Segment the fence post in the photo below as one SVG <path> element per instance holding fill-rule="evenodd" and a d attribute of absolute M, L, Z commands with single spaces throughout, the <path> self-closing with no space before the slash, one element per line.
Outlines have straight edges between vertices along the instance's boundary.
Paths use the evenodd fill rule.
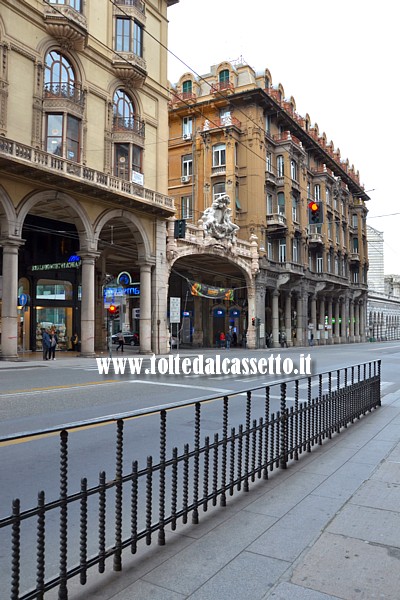
<path fill-rule="evenodd" d="M 288 455 L 287 442 L 287 424 L 288 418 L 286 404 L 286 383 L 282 383 L 280 387 L 281 388 L 280 407 L 280 468 L 285 469 L 287 468 Z"/>

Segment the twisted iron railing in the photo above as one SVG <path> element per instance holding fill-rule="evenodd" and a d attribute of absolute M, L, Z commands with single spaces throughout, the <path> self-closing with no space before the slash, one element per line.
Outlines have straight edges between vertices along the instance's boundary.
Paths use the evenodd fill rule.
<path fill-rule="evenodd" d="M 367 413 L 380 406 L 380 360 L 307 377 L 219 396 L 209 396 L 193 401 L 185 401 L 36 431 L 4 436 L 0 440 L 0 444 L 25 438 L 59 434 L 59 498 L 46 502 L 44 491 L 39 492 L 36 506 L 22 512 L 19 498 L 12 501 L 12 514 L 0 520 L 0 533 L 9 532 L 11 553 L 0 577 L 3 582 L 8 572 L 11 600 L 43 599 L 46 591 L 58 587 L 59 600 L 68 600 L 68 579 L 79 576 L 81 584 L 85 584 L 88 570 L 97 565 L 100 573 L 104 573 L 106 560 L 113 555 L 113 569 L 118 572 L 122 567 L 122 551 L 127 547 L 135 554 L 142 539 L 149 546 L 157 531 L 158 544 L 165 545 L 167 526 L 175 530 L 179 519 L 186 525 L 190 513 L 192 523 L 198 524 L 201 510 L 205 513 L 209 506 L 226 506 L 227 497 L 241 490 L 247 492 L 256 479 L 268 479 L 270 472 L 277 468 L 286 469 L 289 463 L 336 434 Z M 115 457 L 115 474 L 108 480 L 104 469 L 100 472 L 97 485 L 89 487 L 86 477 L 81 479 L 80 488 L 69 492 L 69 478 L 77 476 L 69 470 L 69 433 L 112 423 L 116 424 Z M 141 425 L 142 417 L 150 415 L 159 419 L 158 457 L 148 456 L 144 464 L 135 459 L 126 470 L 125 447 L 129 441 L 128 421 Z M 180 449 L 168 440 L 167 425 L 181 410 L 188 411 L 193 422 L 193 438 Z M 24 543 L 23 531 L 28 523 L 27 534 L 33 539 L 36 550 L 36 564 L 31 566 L 29 577 L 23 576 L 28 564 L 20 558 Z M 211 404 L 221 406 L 221 423 L 215 434 L 202 436 L 202 430 L 211 429 L 204 416 Z M 56 519 L 58 528 L 58 565 L 54 559 L 54 551 L 49 559 L 46 541 L 57 536 L 54 529 Z M 28 591 L 21 591 L 21 580 Z"/>

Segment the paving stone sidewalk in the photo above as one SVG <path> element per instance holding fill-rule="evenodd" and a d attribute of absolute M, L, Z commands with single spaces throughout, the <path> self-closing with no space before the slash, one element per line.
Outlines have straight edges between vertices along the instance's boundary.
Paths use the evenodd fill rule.
<path fill-rule="evenodd" d="M 200 525 L 180 525 L 175 532 L 167 531 L 167 544 L 163 546 L 140 547 L 137 555 L 123 554 L 123 570 L 119 573 L 112 572 L 111 560 L 104 575 L 89 572 L 87 586 L 70 581 L 69 600 L 331 600 L 371 600 L 375 599 L 400 600 L 400 393 L 384 396 L 382 407 L 356 422 L 331 440 L 307 454 L 286 470 L 273 472 L 268 481 L 259 480 L 248 493 L 241 492 L 229 500 L 226 508 L 217 508 L 200 515 Z M 45 598 L 57 598 L 54 592 Z"/>

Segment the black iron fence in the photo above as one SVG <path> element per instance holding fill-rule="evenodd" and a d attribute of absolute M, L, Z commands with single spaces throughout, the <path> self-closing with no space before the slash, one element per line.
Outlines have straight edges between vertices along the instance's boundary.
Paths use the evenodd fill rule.
<path fill-rule="evenodd" d="M 8 573 L 11 600 L 43 599 L 46 591 L 58 587 L 59 600 L 68 599 L 67 580 L 78 576 L 85 585 L 88 570 L 97 565 L 99 573 L 104 573 L 106 560 L 113 556 L 113 569 L 119 571 L 122 567 L 122 551 L 127 548 L 136 554 L 140 539 L 150 545 L 156 533 L 159 545 L 165 544 L 167 528 L 175 529 L 178 521 L 198 523 L 201 511 L 206 512 L 209 506 L 226 506 L 227 497 L 241 490 L 247 492 L 256 479 L 268 479 L 270 472 L 277 468 L 285 469 L 289 463 L 336 434 L 367 413 L 380 406 L 380 360 L 307 377 L 219 396 L 210 396 L 193 401 L 185 401 L 57 427 L 1 437 L 0 446 L 28 436 L 41 438 L 59 433 L 59 496 L 53 500 L 46 500 L 44 491 L 39 492 L 36 506 L 22 511 L 19 498 L 12 501 L 12 514 L 0 520 L 0 534 L 8 531 L 10 552 L 5 569 L 0 572 L 2 581 Z M 102 470 L 95 485 L 89 486 L 85 477 L 75 491 L 69 490 L 69 480 L 76 476 L 69 467 L 69 441 L 70 433 L 114 423 L 116 427 L 115 452 L 115 472 L 110 480 Z M 157 459 L 150 455 L 143 464 L 124 455 L 128 440 L 128 426 L 133 420 L 140 425 L 143 416 L 157 418 Z M 180 449 L 168 438 L 167 427 L 174 415 L 183 413 L 177 408 L 190 412 L 190 436 Z M 24 533 L 32 538 L 31 566 L 20 558 L 24 544 Z M 219 410 L 219 424 L 205 416 L 211 404 Z M 50 538 L 57 548 L 52 548 L 50 557 L 46 546 Z M 203 435 L 210 428 L 214 435 Z"/>

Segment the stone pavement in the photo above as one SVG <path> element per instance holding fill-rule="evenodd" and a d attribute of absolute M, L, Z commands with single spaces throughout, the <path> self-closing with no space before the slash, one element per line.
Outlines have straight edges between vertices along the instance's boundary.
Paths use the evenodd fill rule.
<path fill-rule="evenodd" d="M 156 535 L 151 547 L 140 546 L 137 555 L 123 554 L 123 571 L 118 573 L 113 572 L 111 562 L 106 563 L 106 573 L 101 575 L 91 568 L 85 587 L 72 580 L 69 585 L 69 600 L 314 600 L 371 600 L 375 599 L 400 600 L 400 396 L 398 392 L 384 397 L 382 407 L 356 422 L 331 440 L 303 455 L 285 471 L 275 470 L 268 481 L 258 480 L 248 493 L 242 492 L 228 499 L 227 507 L 200 513 L 200 525 L 180 525 L 175 532 L 168 531 L 166 546 L 157 546 Z M 46 598 L 56 598 L 52 591 Z"/>

